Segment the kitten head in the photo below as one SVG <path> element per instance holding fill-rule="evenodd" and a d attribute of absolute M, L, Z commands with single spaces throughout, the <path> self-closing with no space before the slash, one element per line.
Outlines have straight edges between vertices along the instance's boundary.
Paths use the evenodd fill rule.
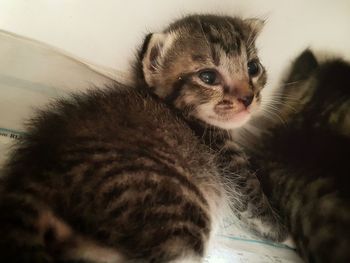
<path fill-rule="evenodd" d="M 148 35 L 140 54 L 140 61 L 144 79 L 148 86 L 153 89 L 154 93 L 183 112 L 188 118 L 195 119 L 213 126 L 225 129 L 231 129 L 239 127 L 249 120 L 260 104 L 260 92 L 266 82 L 266 73 L 258 58 L 254 42 L 263 25 L 263 21 L 256 19 L 248 19 L 244 20 L 237 18 L 209 15 L 192 15 L 175 22 L 162 32 Z"/>
<path fill-rule="evenodd" d="M 340 59 L 334 59 L 318 62 L 311 50 L 307 49 L 298 56 L 292 65 L 290 73 L 285 83 L 277 92 L 276 97 L 280 97 L 275 106 L 285 121 L 290 123 L 294 120 L 304 127 L 308 126 L 321 127 L 334 130 L 348 136 L 350 132 L 350 63 Z"/>

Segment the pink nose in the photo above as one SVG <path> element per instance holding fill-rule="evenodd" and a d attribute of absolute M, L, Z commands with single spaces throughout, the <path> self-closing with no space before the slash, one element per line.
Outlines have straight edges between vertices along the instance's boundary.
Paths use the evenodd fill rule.
<path fill-rule="evenodd" d="M 238 96 L 237 100 L 242 103 L 245 107 L 248 107 L 252 102 L 254 98 L 254 95 L 252 94 L 248 94 L 250 95 L 242 96 Z"/>
<path fill-rule="evenodd" d="M 252 103 L 254 98 L 254 94 L 250 87 L 249 82 L 246 80 L 234 80 L 230 85 L 226 87 L 225 92 L 226 93 L 232 96 L 236 99 L 246 107 L 247 107 Z"/>

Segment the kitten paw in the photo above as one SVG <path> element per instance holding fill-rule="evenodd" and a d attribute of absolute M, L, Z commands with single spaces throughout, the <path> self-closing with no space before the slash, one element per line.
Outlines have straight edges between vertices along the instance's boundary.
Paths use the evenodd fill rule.
<path fill-rule="evenodd" d="M 296 245 L 293 238 L 289 235 L 288 234 L 287 238 L 281 243 L 291 248 L 295 249 L 296 247 Z"/>

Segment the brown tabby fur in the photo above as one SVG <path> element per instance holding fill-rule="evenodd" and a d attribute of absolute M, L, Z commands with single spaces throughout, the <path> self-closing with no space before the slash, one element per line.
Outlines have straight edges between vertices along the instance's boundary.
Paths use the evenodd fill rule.
<path fill-rule="evenodd" d="M 247 73 L 247 60 L 257 59 L 254 41 L 259 30 L 255 20 L 243 20 L 236 18 L 203 15 L 186 17 L 170 25 L 160 36 L 165 40 L 168 33 L 177 36 L 170 42 L 154 44 L 153 34 L 147 37 L 136 66 L 135 83 L 132 88 L 117 83 L 112 87 L 76 95 L 69 99 L 58 101 L 39 113 L 30 121 L 25 138 L 18 144 L 7 164 L 5 177 L 1 181 L 0 212 L 0 262 L 199 262 L 205 254 L 207 245 L 224 212 L 233 212 L 254 231 L 264 237 L 279 240 L 284 237 L 284 232 L 261 190 L 254 173 L 250 172 L 247 159 L 228 138 L 226 130 L 205 121 L 199 117 L 203 103 L 219 103 L 224 98 L 231 101 L 233 111 L 241 105 L 246 96 L 255 96 L 251 106 L 258 107 L 261 89 L 267 78 L 262 66 L 258 77 L 250 78 Z M 226 78 L 226 83 L 215 90 L 201 86 L 195 71 L 202 67 L 216 67 L 237 79 Z M 229 126 L 235 127 L 244 124 L 230 121 Z"/>

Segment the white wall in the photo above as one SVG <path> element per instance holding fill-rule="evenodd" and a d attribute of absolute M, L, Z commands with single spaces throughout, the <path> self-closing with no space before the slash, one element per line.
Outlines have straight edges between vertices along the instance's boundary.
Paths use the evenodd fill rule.
<path fill-rule="evenodd" d="M 309 0 L 305 1 L 297 0 L 292 1 L 272 0 L 184 0 L 114 0 L 0 0 L 0 28 L 45 42 L 65 50 L 79 57 L 100 65 L 120 70 L 125 70 L 137 46 L 146 32 L 160 29 L 171 20 L 184 14 L 195 12 L 209 12 L 229 14 L 238 14 L 245 17 L 252 16 L 267 18 L 268 22 L 262 35 L 258 42 L 262 59 L 270 72 L 270 83 L 274 84 L 290 59 L 306 46 L 310 46 L 319 50 L 328 50 L 345 56 L 350 59 L 350 0 Z"/>

